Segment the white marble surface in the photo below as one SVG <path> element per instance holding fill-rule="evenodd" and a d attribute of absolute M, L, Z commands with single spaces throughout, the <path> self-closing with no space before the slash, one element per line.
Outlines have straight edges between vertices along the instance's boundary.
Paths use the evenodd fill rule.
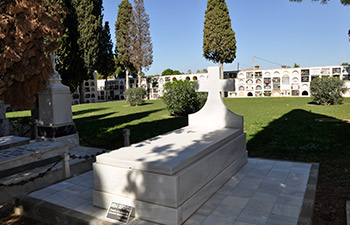
<path fill-rule="evenodd" d="M 163 135 L 158 136 L 136 144 L 121 149 L 97 156 L 96 161 L 97 163 L 131 169 L 153 172 L 162 174 L 171 175 L 176 173 L 217 148 L 231 140 L 242 133 L 239 129 L 218 128 L 208 129 L 201 127 L 185 127 Z"/>
<path fill-rule="evenodd" d="M 163 224 L 181 224 L 187 219 L 204 203 L 235 173 L 246 163 L 247 159 L 246 152 L 243 152 L 238 159 L 233 162 L 214 178 L 210 182 L 206 184 L 178 207 L 175 208 L 159 204 L 154 204 L 150 202 L 143 201 L 109 193 L 110 192 L 103 192 L 95 190 L 93 192 L 93 199 L 94 205 L 103 208 L 108 208 L 111 202 L 117 202 L 123 204 L 130 205 L 135 207 L 135 216 L 141 219 L 155 222 Z"/>
<path fill-rule="evenodd" d="M 123 168 L 113 167 L 100 164 L 93 164 L 94 180 L 94 189 L 98 191 L 104 191 L 102 192 L 127 197 L 125 198 L 136 199 L 173 207 L 177 207 L 177 176 L 171 176 L 153 173 L 142 171 L 130 170 Z"/>
<path fill-rule="evenodd" d="M 220 92 L 227 91 L 234 88 L 233 80 L 220 80 L 220 67 L 208 67 L 208 80 L 201 81 L 197 81 L 196 86 L 197 91 L 202 92 L 208 92 L 208 97 L 206 102 L 202 109 L 196 113 L 189 115 L 189 126 L 213 127 L 218 128 L 235 128 L 243 130 L 243 116 L 238 115 L 229 110 L 224 103 L 221 97 Z"/>
<path fill-rule="evenodd" d="M 196 193 L 181 206 L 181 213 L 182 223 L 186 220 L 203 204 L 216 192 L 228 181 L 230 177 L 238 171 L 243 166 L 247 163 L 247 152 L 243 152 L 238 159 L 233 162 L 212 180 L 206 185 Z"/>
<path fill-rule="evenodd" d="M 181 204 L 193 195 L 207 183 L 213 179 L 227 167 L 233 162 L 243 155 L 247 158 L 246 153 L 246 137 L 245 133 L 240 135 L 228 143 L 224 145 L 217 150 L 206 157 L 198 161 L 192 165 L 179 172 L 178 177 L 178 204 Z"/>
<path fill-rule="evenodd" d="M 167 206 L 177 208 L 213 179 L 230 164 L 246 153 L 245 134 L 242 134 L 226 144 L 182 170 L 172 176 L 124 168 L 96 163 L 94 165 L 94 176 L 95 190 L 109 193 L 125 197 Z"/>

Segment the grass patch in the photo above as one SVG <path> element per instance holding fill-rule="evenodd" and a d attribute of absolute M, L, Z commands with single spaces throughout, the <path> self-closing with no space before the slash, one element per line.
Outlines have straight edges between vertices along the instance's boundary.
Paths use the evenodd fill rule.
<path fill-rule="evenodd" d="M 340 224 L 345 223 L 345 202 L 350 199 L 350 98 L 345 98 L 343 105 L 325 106 L 310 104 L 311 98 L 232 98 L 223 100 L 227 107 L 236 113 L 244 116 L 244 129 L 247 134 L 247 147 L 250 157 L 255 157 L 320 163 L 320 170 L 317 193 L 314 224 Z M 77 105 L 72 107 L 74 119 L 83 145 L 113 149 L 123 146 L 122 130 L 128 127 L 131 131 L 131 143 L 135 143 L 140 141 L 187 125 L 187 118 L 171 118 L 162 101 L 146 101 L 145 105 L 134 107 L 128 107 L 125 101 L 100 103 Z M 7 113 L 7 117 L 30 116 L 29 111 L 14 113 Z"/>

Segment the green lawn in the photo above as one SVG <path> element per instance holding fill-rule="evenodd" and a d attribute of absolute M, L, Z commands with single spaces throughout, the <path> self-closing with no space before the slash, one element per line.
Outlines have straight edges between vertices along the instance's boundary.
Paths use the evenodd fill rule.
<path fill-rule="evenodd" d="M 350 98 L 344 99 L 344 104 L 336 106 L 321 106 L 310 104 L 311 98 L 236 98 L 223 100 L 227 107 L 236 113 L 244 116 L 244 129 L 247 134 L 247 147 L 250 157 L 256 157 L 320 163 L 319 185 L 317 191 L 317 197 L 315 209 L 315 224 L 325 224 L 336 221 L 340 222 L 345 221 L 345 200 L 350 199 Z M 113 149 L 120 148 L 123 144 L 122 130 L 128 127 L 131 131 L 131 144 L 187 125 L 187 118 L 171 118 L 162 101 L 147 101 L 145 105 L 137 107 L 127 106 L 125 101 L 111 102 L 79 105 L 73 106 L 73 116 L 83 145 Z M 16 113 L 8 113 L 7 117 L 25 116 L 31 114 L 27 111 Z"/>

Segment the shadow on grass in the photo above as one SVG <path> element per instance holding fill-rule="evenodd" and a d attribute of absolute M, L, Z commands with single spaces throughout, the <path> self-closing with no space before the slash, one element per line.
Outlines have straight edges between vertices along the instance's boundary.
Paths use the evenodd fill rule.
<path fill-rule="evenodd" d="M 109 108 L 92 108 L 94 109 L 89 109 L 77 111 L 72 112 L 73 116 L 76 116 L 85 114 L 95 112 L 106 110 Z"/>
<path fill-rule="evenodd" d="M 273 121 L 260 132 L 255 135 L 247 144 L 250 157 L 258 157 L 282 159 L 290 160 L 305 161 L 309 162 L 314 161 L 337 159 L 341 159 L 345 156 L 350 156 L 350 124 L 334 118 L 319 114 L 315 114 L 304 110 L 297 109 L 292 111 Z"/>
<path fill-rule="evenodd" d="M 158 110 L 154 110 L 131 114 L 128 115 L 110 118 L 105 118 L 115 113 L 110 113 L 94 116 L 76 119 L 74 121 L 79 132 L 82 145 L 86 145 L 94 147 L 99 147 L 111 150 L 113 150 L 124 146 L 124 141 L 122 133 L 123 129 L 127 128 L 130 129 L 130 140 L 131 144 L 159 135 L 164 133 L 187 125 L 187 118 L 172 118 L 147 122 L 140 122 L 139 124 L 124 126 L 123 125 L 133 121 L 142 119 L 149 116 L 151 114 L 162 110 Z M 119 126 L 121 128 L 115 128 Z"/>
<path fill-rule="evenodd" d="M 247 144 L 248 153 L 250 157 L 255 157 L 320 163 L 317 193 L 315 208 L 314 224 L 343 224 L 346 220 L 344 212 L 346 200 L 350 199 L 350 124 L 334 118 L 301 110 L 294 110 L 273 121 L 260 132 L 255 135 Z"/>

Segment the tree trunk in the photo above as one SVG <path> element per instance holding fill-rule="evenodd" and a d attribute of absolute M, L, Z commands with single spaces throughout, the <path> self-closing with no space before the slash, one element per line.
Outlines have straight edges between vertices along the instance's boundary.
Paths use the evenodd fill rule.
<path fill-rule="evenodd" d="M 224 79 L 224 75 L 223 64 L 222 62 L 219 62 L 220 72 L 220 79 Z"/>
<path fill-rule="evenodd" d="M 84 102 L 84 98 L 85 100 L 84 95 L 84 82 L 83 80 L 80 84 L 79 89 L 80 103 L 81 104 L 85 103 Z"/>
<path fill-rule="evenodd" d="M 105 96 L 105 101 L 106 101 L 110 100 L 108 98 L 109 94 L 109 90 L 107 86 L 107 84 L 108 78 L 106 77 L 105 83 L 104 88 L 105 86 L 104 92 L 105 90 L 105 94 L 104 98 Z"/>
<path fill-rule="evenodd" d="M 138 70 L 138 87 L 141 87 L 141 80 L 142 70 L 140 70 L 142 69 Z"/>
<path fill-rule="evenodd" d="M 129 89 L 129 70 L 130 69 L 126 68 L 126 81 L 125 88 L 126 90 Z"/>
<path fill-rule="evenodd" d="M 224 75 L 223 64 L 220 60 L 219 64 L 220 72 L 220 79 L 224 79 Z M 221 91 L 221 96 L 223 99 L 225 95 L 224 91 Z"/>

